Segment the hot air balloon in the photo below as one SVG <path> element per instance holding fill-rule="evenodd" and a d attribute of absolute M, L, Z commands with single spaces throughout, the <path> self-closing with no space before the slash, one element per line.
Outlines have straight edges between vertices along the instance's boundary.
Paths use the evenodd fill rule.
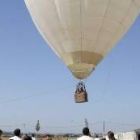
<path fill-rule="evenodd" d="M 78 79 L 82 80 L 88 77 L 94 71 L 96 67 L 100 62 L 108 53 L 122 37 L 131 26 L 140 12 L 140 0 L 25 0 L 26 5 L 28 9 L 32 19 L 37 28 L 46 41 L 59 58 L 61 58 L 72 73 Z M 85 86 L 83 82 L 79 82 L 77 86 L 75 98 L 76 98 L 76 102 L 84 102 L 88 101 Z"/>

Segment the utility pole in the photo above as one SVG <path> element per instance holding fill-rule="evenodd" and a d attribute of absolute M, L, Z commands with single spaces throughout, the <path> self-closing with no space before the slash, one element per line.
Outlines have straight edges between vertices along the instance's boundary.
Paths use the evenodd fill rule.
<path fill-rule="evenodd" d="M 105 135 L 106 131 L 106 123 L 107 122 L 103 121 L 103 135 Z"/>
<path fill-rule="evenodd" d="M 23 126 L 24 130 L 24 134 L 25 132 L 26 124 L 24 122 Z"/>

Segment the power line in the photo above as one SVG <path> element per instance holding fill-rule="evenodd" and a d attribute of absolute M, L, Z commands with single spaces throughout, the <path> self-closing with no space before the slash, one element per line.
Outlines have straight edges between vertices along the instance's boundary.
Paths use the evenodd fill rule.
<path fill-rule="evenodd" d="M 88 123 L 91 125 L 101 124 L 103 121 L 98 121 L 100 122 Z"/>
<path fill-rule="evenodd" d="M 140 125 L 133 124 L 121 123 L 114 122 L 106 121 L 101 121 L 93 123 L 88 123 L 92 125 L 101 124 L 104 122 L 108 123 L 109 124 L 119 125 L 130 126 L 138 126 Z"/>
<path fill-rule="evenodd" d="M 48 127 L 46 126 L 46 127 L 51 129 L 57 129 L 70 128 L 74 128 L 83 127 L 83 125 L 77 125 L 75 126 L 51 126 L 53 127 L 49 126 Z M 45 127 L 45 126 L 42 126 L 44 127 Z"/>
<path fill-rule="evenodd" d="M 138 126 L 140 125 L 132 124 L 121 123 L 111 122 L 105 122 L 107 123 L 117 125 L 130 126 Z"/>
<path fill-rule="evenodd" d="M 107 124 L 119 125 L 124 126 L 139 126 L 135 124 L 118 123 L 114 122 L 102 121 L 98 121 L 100 122 L 89 123 L 90 127 L 91 125 L 95 125 L 102 124 L 103 128 L 102 126 L 103 130 L 103 134 L 104 133 L 106 132 L 106 128 Z M 45 128 L 50 129 L 61 129 L 59 130 L 63 129 L 76 128 L 82 128 L 85 126 L 83 125 L 76 125 L 62 126 L 54 126 L 42 125 L 42 128 L 45 129 Z M 23 129 L 23 124 L 16 124 L 14 125 L 0 125 L 2 127 L 13 127 L 11 128 L 16 127 L 22 127 Z M 26 128 L 32 128 L 30 129 L 35 128 L 35 125 L 27 124 L 26 123 Z"/>

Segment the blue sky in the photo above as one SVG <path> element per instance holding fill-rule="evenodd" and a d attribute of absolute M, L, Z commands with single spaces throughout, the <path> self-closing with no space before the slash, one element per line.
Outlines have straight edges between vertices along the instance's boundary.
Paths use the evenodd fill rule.
<path fill-rule="evenodd" d="M 106 131 L 110 130 L 110 129 L 116 132 L 121 131 L 125 131 L 140 127 L 140 112 L 139 110 L 140 104 L 139 100 L 140 96 L 140 23 L 140 16 L 132 27 L 106 58 L 102 61 L 92 75 L 87 79 L 86 84 L 89 95 L 89 102 L 85 104 L 74 104 L 74 97 L 75 85 L 77 84 L 77 80 L 73 77 L 67 68 L 48 46 L 40 35 L 32 22 L 23 0 L 4 0 L 0 2 L 0 78 L 0 107 L 1 111 L 0 116 L 0 127 L 4 130 L 12 130 L 16 127 L 20 127 L 24 131 L 34 131 L 34 126 L 39 118 L 42 127 L 41 132 L 80 132 L 84 124 L 84 119 L 87 118 L 89 123 L 104 121 L 106 121 Z M 91 132 L 102 132 L 102 122 L 96 125 L 90 124 Z M 14 99 L 23 98 L 25 97 L 30 97 L 25 99 L 8 102 Z M 123 125 L 112 124 L 108 122 L 115 122 Z M 128 124 L 137 124 L 135 125 L 124 125 L 121 123 Z M 23 123 L 27 124 L 25 128 L 23 128 Z M 49 92 L 51 91 L 58 91 L 56 92 Z"/>

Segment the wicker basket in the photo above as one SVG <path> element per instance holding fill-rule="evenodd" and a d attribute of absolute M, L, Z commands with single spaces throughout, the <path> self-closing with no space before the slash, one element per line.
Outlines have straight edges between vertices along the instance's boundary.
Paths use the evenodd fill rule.
<path fill-rule="evenodd" d="M 75 102 L 77 103 L 81 103 L 88 102 L 88 95 L 86 91 L 81 91 L 83 92 L 75 92 Z"/>

